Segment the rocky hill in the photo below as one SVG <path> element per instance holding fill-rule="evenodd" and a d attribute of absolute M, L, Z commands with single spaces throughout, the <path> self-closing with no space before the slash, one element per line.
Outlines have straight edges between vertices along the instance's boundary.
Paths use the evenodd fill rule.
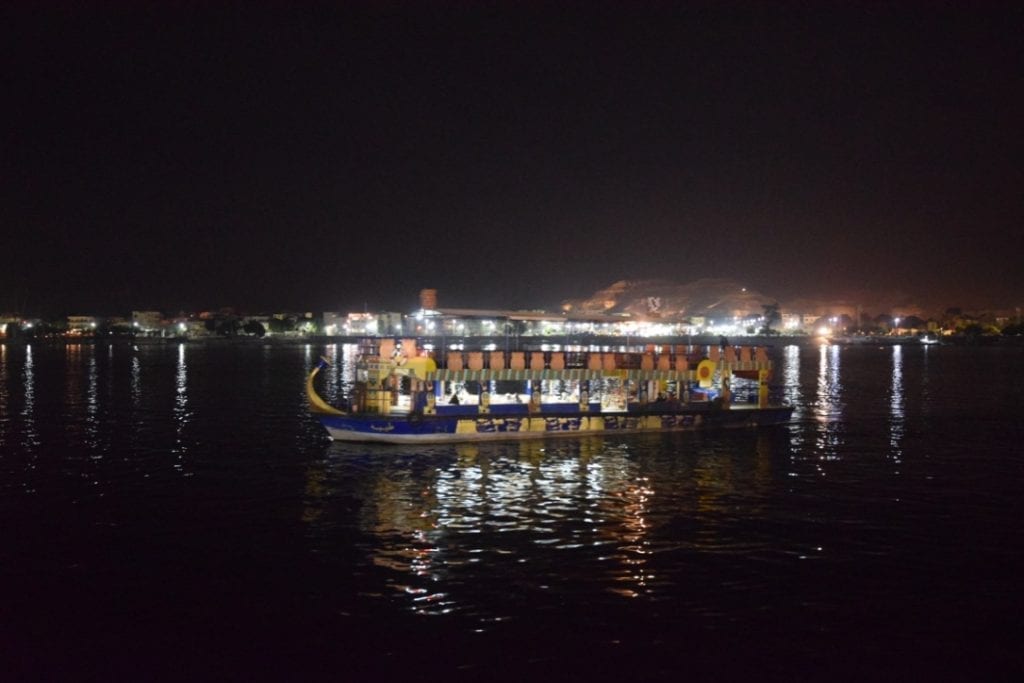
<path fill-rule="evenodd" d="M 880 313 L 903 316 L 914 315 L 927 317 L 928 313 L 909 296 L 901 292 L 875 292 L 867 291 L 851 292 L 846 296 L 829 299 L 807 297 L 785 300 L 760 292 L 729 278 L 705 278 L 686 283 L 657 279 L 618 281 L 586 298 L 562 301 L 561 308 L 568 313 L 581 315 L 602 314 L 626 314 L 639 318 L 667 318 L 674 319 L 699 316 L 716 318 L 762 314 L 765 305 L 779 303 L 782 312 L 817 315 L 846 315 L 853 317 L 862 313 L 874 315 Z"/>
<path fill-rule="evenodd" d="M 637 317 L 654 317 L 673 318 L 699 316 L 740 316 L 763 313 L 763 306 L 774 303 L 775 299 L 744 286 L 734 280 L 723 278 L 703 278 L 690 283 L 682 284 L 666 280 L 627 280 L 619 281 L 595 293 L 590 298 L 562 301 L 562 311 L 579 314 L 627 314 Z"/>

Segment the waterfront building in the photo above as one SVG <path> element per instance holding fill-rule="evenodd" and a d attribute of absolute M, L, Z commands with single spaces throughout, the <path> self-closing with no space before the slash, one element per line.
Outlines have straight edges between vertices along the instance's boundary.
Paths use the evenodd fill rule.
<path fill-rule="evenodd" d="M 66 318 L 67 335 L 72 337 L 85 336 L 90 336 L 94 334 L 98 326 L 98 320 L 95 316 L 77 315 L 71 315 Z"/>
<path fill-rule="evenodd" d="M 165 322 L 162 313 L 158 311 L 132 311 L 131 314 L 132 325 L 136 333 L 143 336 L 161 336 L 165 326 Z"/>

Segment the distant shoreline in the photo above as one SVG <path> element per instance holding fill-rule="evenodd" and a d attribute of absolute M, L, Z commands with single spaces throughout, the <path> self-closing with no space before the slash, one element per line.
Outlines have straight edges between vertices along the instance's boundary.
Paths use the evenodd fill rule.
<path fill-rule="evenodd" d="M 52 345 L 70 345 L 157 346 L 173 344 L 247 346 L 255 345 L 286 346 L 306 345 L 357 344 L 369 339 L 400 339 L 409 337 L 399 335 L 390 337 L 336 336 L 317 335 L 305 337 L 266 336 L 261 338 L 248 336 L 170 337 L 147 337 L 125 338 L 110 337 L 69 339 L 61 338 L 0 340 L 0 345 L 19 346 L 31 344 Z M 420 344 L 463 344 L 467 348 L 477 348 L 493 344 L 497 350 L 536 350 L 543 346 L 621 346 L 640 347 L 648 345 L 663 345 L 718 346 L 722 340 L 718 335 L 693 335 L 689 336 L 636 339 L 619 337 L 521 337 L 508 340 L 504 337 L 445 337 L 415 337 Z M 845 346 L 877 346 L 920 345 L 919 337 L 903 336 L 850 337 L 832 339 L 826 342 L 819 336 L 743 336 L 728 340 L 733 346 L 818 346 L 823 344 Z M 1024 336 L 961 336 L 944 337 L 939 344 L 945 346 L 1024 346 Z"/>

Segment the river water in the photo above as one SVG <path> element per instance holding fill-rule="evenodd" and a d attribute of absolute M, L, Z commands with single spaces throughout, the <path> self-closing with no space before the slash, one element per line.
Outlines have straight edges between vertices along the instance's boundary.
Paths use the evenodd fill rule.
<path fill-rule="evenodd" d="M 347 681 L 397 677 L 570 680 L 752 678 L 892 679 L 927 673 L 947 679 L 1024 673 L 1020 649 L 1024 459 L 1024 350 L 1017 348 L 780 346 L 772 350 L 781 391 L 797 408 L 792 426 L 758 431 L 605 437 L 418 448 L 332 444 L 304 408 L 303 377 L 322 353 L 345 361 L 342 346 L 190 344 L 0 346 L 0 663 L 14 680 L 131 678 L 279 680 L 314 674 Z M 351 368 L 341 361 L 326 376 L 325 395 L 344 393 Z"/>

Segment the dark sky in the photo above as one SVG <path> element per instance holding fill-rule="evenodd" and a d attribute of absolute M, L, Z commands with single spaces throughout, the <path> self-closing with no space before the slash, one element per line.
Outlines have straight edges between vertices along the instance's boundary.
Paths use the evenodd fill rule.
<path fill-rule="evenodd" d="M 618 279 L 731 277 L 774 297 L 833 297 L 894 289 L 923 304 L 1010 307 L 1024 305 L 1024 5 L 979 2 L 864 3 L 480 3 L 446 3 L 205 3 L 18 3 L 0 10 L 3 95 L 0 171 L 0 311 L 111 313 L 153 307 L 171 311 L 233 306 L 243 309 L 413 309 L 421 287 L 437 287 L 442 306 L 538 308 L 592 292 Z"/>

